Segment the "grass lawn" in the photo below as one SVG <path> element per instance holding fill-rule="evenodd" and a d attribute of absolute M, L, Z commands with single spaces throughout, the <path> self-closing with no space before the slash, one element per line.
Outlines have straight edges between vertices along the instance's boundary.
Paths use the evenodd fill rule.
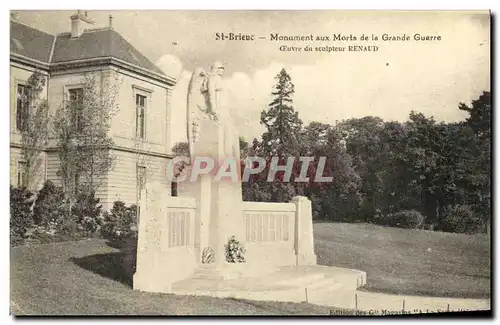
<path fill-rule="evenodd" d="M 205 315 L 327 315 L 332 308 L 306 304 L 267 302 L 147 293 L 131 290 L 132 277 L 121 268 L 125 253 L 101 240 L 89 240 L 43 245 L 30 247 L 26 246 L 11 248 L 11 311 L 17 315 Z M 490 246 L 489 237 L 485 235 L 465 235 L 381 227 L 367 224 L 314 223 L 315 248 L 319 264 L 358 269 L 367 272 L 368 282 L 364 290 L 404 294 L 472 298 L 490 298 Z"/>
<path fill-rule="evenodd" d="M 364 290 L 401 294 L 465 298 L 490 298 L 490 239 L 486 234 L 468 235 L 418 230 L 412 230 L 384 227 L 368 224 L 314 223 L 315 248 L 318 259 L 318 264 L 357 269 L 367 272 L 367 283 Z"/>
<path fill-rule="evenodd" d="M 11 248 L 11 312 L 17 315 L 329 315 L 330 310 L 340 310 L 332 308 L 303 303 L 260 302 L 243 300 L 147 293 L 132 290 L 130 275 L 124 274 L 120 268 L 124 253 L 107 245 L 105 240 L 84 241 L 50 244 L 33 247 L 21 247 Z"/>

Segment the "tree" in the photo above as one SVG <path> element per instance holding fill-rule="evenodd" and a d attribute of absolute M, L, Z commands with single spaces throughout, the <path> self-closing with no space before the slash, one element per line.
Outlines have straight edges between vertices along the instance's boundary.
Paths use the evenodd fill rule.
<path fill-rule="evenodd" d="M 315 157 L 315 161 L 310 164 L 308 174 L 311 180 L 306 183 L 296 183 L 297 191 L 298 194 L 307 196 L 311 199 L 313 207 L 313 217 L 317 219 L 341 221 L 351 221 L 357 218 L 357 213 L 361 198 L 360 193 L 361 179 L 355 170 L 352 158 L 346 150 L 339 128 L 330 125 L 317 122 L 311 122 L 304 130 L 301 139 L 301 156 Z M 324 168 L 323 175 L 332 177 L 332 182 L 315 182 L 314 179 L 317 172 L 319 157 L 326 157 L 326 163 Z"/>
<path fill-rule="evenodd" d="M 289 75 L 283 68 L 275 78 L 277 82 L 272 93 L 273 98 L 267 111 L 261 111 L 261 124 L 266 125 L 267 131 L 262 134 L 262 145 L 265 152 L 269 155 L 276 155 L 280 156 L 294 154 L 300 141 L 299 137 L 302 126 L 302 122 L 298 116 L 298 112 L 294 110 L 292 97 L 294 93 L 294 86 Z"/>
<path fill-rule="evenodd" d="M 465 124 L 470 127 L 471 127 L 475 134 L 476 134 L 482 138 L 489 138 L 491 134 L 491 92 L 484 91 L 481 96 L 477 99 L 472 101 L 471 106 L 467 106 L 465 103 L 459 103 L 459 109 L 468 112 L 469 116 L 466 120 Z"/>
<path fill-rule="evenodd" d="M 187 142 L 178 142 L 173 146 L 172 151 L 175 156 L 189 156 L 189 147 Z"/>
<path fill-rule="evenodd" d="M 172 175 L 174 179 L 170 180 L 171 182 L 171 196 L 178 196 L 178 185 L 174 178 L 178 177 L 183 172 L 190 163 L 189 158 L 190 160 L 189 146 L 188 142 L 179 142 L 174 145 L 172 149 L 172 153 L 177 157 L 181 158 L 180 162 L 173 166 L 173 175 Z"/>
<path fill-rule="evenodd" d="M 491 215 L 491 122 L 491 112 L 492 108 L 491 103 L 491 93 L 485 90 L 478 99 L 472 101 L 471 106 L 468 106 L 463 103 L 459 103 L 459 109 L 470 113 L 464 124 L 471 130 L 477 140 L 475 143 L 474 158 L 469 166 L 473 171 L 467 174 L 469 177 L 468 188 L 475 192 L 475 200 L 477 204 L 476 211 L 480 213 L 484 222 L 489 224 Z"/>
<path fill-rule="evenodd" d="M 118 108 L 117 97 L 117 84 L 111 75 L 104 72 L 92 72 L 84 75 L 81 88 L 70 89 L 69 94 L 57 110 L 53 119 L 53 131 L 57 144 L 60 163 L 60 172 L 64 192 L 72 200 L 80 190 L 90 194 L 98 189 L 104 180 L 107 172 L 113 167 L 114 157 L 109 150 L 113 143 L 109 133 L 111 119 Z"/>
<path fill-rule="evenodd" d="M 44 176 L 40 170 L 43 163 L 43 158 L 41 155 L 47 144 L 48 132 L 48 125 L 49 121 L 47 100 L 41 95 L 46 83 L 46 76 L 37 70 L 30 76 L 26 85 L 18 95 L 18 108 L 21 108 L 16 117 L 20 119 L 21 131 L 21 155 L 26 167 L 26 177 L 24 181 L 25 186 L 32 191 L 37 183 L 36 175 Z"/>
<path fill-rule="evenodd" d="M 247 157 L 249 149 L 249 144 L 245 139 L 244 137 L 240 136 L 239 139 L 240 155 L 241 159 L 245 159 L 243 158 Z"/>
<path fill-rule="evenodd" d="M 267 130 L 262 135 L 262 141 L 253 140 L 252 148 L 247 150 L 255 156 L 259 156 L 263 158 L 267 161 L 265 170 L 258 175 L 252 175 L 249 181 L 243 184 L 243 195 L 245 200 L 260 201 L 283 202 L 289 201 L 297 192 L 295 184 L 291 182 L 283 181 L 282 176 L 283 172 L 279 172 L 276 176 L 274 182 L 267 182 L 267 177 L 269 170 L 271 160 L 275 155 L 279 160 L 279 165 L 285 164 L 288 157 L 294 157 L 299 154 L 301 137 L 302 122 L 299 118 L 293 107 L 293 102 L 294 86 L 286 70 L 282 69 L 276 77 L 276 84 L 272 92 L 273 99 L 266 110 L 261 111 L 261 124 L 265 125 Z M 244 141 L 242 147 L 246 147 Z"/>
<path fill-rule="evenodd" d="M 370 221 L 382 203 L 381 198 L 384 186 L 383 181 L 383 175 L 386 171 L 387 163 L 387 146 L 382 140 L 384 128 L 384 121 L 378 117 L 369 116 L 361 118 L 353 118 L 340 122 L 337 126 L 339 132 L 345 145 L 346 150 L 353 160 L 353 166 L 356 172 L 362 180 L 362 185 L 361 190 L 362 200 L 360 213 L 362 218 L 366 221 Z"/>

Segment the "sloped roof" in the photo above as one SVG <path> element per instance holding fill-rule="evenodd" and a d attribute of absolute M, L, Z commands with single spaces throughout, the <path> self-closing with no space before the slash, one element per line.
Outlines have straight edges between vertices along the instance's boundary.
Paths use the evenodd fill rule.
<path fill-rule="evenodd" d="M 29 58 L 48 63 L 59 63 L 77 60 L 107 57 L 113 57 L 127 62 L 140 67 L 164 76 L 165 74 L 154 64 L 118 33 L 112 29 L 108 28 L 85 30 L 79 38 L 71 38 L 71 33 L 64 33 L 55 36 L 41 31 L 18 22 L 11 20 L 11 33 L 10 46 L 11 52 L 25 56 Z"/>
<path fill-rule="evenodd" d="M 49 61 L 54 38 L 55 36 L 14 21 L 11 21 L 10 38 L 10 48 L 11 52 L 28 57 L 32 59 L 48 63 Z"/>
<path fill-rule="evenodd" d="M 75 60 L 102 57 L 114 57 L 149 70 L 163 75 L 164 73 L 146 57 L 136 49 L 118 33 L 112 29 L 107 28 L 105 29 L 87 30 L 79 38 L 72 38 L 70 33 L 61 34 L 57 36 L 55 44 L 54 51 L 51 63 L 56 63 Z"/>

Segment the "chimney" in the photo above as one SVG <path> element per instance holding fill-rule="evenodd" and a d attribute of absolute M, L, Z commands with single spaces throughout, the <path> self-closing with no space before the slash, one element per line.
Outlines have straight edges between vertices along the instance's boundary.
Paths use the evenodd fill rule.
<path fill-rule="evenodd" d="M 94 22 L 87 16 L 87 12 L 86 10 L 83 14 L 80 9 L 78 12 L 70 17 L 71 21 L 71 37 L 73 38 L 77 38 L 81 36 L 85 29 L 93 28 L 94 24 Z"/>

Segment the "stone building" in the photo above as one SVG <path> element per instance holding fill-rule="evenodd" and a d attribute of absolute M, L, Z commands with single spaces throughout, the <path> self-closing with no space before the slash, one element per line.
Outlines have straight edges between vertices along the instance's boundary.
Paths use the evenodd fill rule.
<path fill-rule="evenodd" d="M 71 31 L 57 34 L 50 34 L 11 18 L 10 25 L 10 90 L 11 94 L 10 105 L 10 183 L 15 186 L 22 186 L 26 181 L 26 164 L 21 153 L 22 144 L 20 130 L 23 126 L 23 121 L 30 112 L 22 96 L 26 90 L 27 80 L 36 69 L 46 77 L 46 83 L 41 96 L 46 99 L 51 115 L 61 105 L 81 89 L 84 76 L 95 72 L 115 85 L 117 102 L 120 107 L 111 120 L 110 136 L 115 144 L 109 149 L 116 158 L 113 167 L 103 178 L 97 194 L 105 208 L 109 208 L 115 200 L 122 200 L 128 204 L 137 203 L 141 188 L 149 178 L 161 181 L 167 191 L 171 189 L 166 177 L 166 166 L 172 157 L 171 128 L 171 94 L 176 82 L 175 78 L 168 76 L 111 27 L 111 17 L 109 26 L 97 29 L 87 13 L 79 11 L 70 17 Z M 45 180 L 53 180 L 56 184 L 61 185 L 60 166 L 57 143 L 54 139 L 50 139 L 37 158 L 35 172 L 30 173 L 34 190 L 39 189 Z"/>

